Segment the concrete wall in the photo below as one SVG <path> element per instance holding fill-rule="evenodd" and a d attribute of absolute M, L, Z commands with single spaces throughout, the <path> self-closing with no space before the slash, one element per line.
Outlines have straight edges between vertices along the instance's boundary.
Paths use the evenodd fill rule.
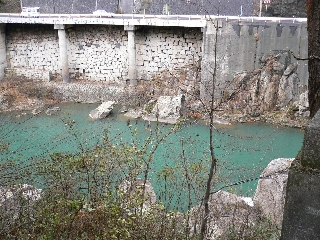
<path fill-rule="evenodd" d="M 260 61 L 263 56 L 272 54 L 276 54 L 281 62 L 286 65 L 293 63 L 298 63 L 298 68 L 297 72 L 302 86 L 307 85 L 308 77 L 307 61 L 298 61 L 292 55 L 288 53 L 289 50 L 293 52 L 296 57 L 307 58 L 307 48 L 308 44 L 307 37 L 307 28 L 306 24 L 289 22 L 285 23 L 245 23 L 220 21 L 218 22 L 209 22 L 207 30 L 211 27 L 214 31 L 207 31 L 204 43 L 207 49 L 203 59 L 202 74 L 202 81 L 209 82 L 212 78 L 212 73 L 214 64 L 215 44 L 215 34 L 216 26 L 218 26 L 217 55 L 217 75 L 216 96 L 219 97 L 221 92 L 225 89 L 236 74 L 246 71 L 251 71 L 260 67 Z M 208 68 L 212 71 L 203 71 Z"/>
<path fill-rule="evenodd" d="M 0 24 L 0 82 L 4 77 L 4 70 L 7 66 L 6 55 L 6 37 L 5 33 L 6 25 L 4 24 Z"/>

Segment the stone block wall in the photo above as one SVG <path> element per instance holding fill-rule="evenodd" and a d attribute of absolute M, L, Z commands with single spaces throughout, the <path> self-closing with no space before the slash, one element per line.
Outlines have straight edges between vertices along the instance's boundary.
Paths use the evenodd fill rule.
<path fill-rule="evenodd" d="M 58 37 L 57 32 L 53 30 L 53 25 L 37 25 L 7 24 L 6 48 L 7 60 L 9 68 L 26 68 L 26 72 L 29 69 L 48 70 L 54 73 L 60 71 L 59 62 L 59 54 Z"/>
<path fill-rule="evenodd" d="M 211 81 L 213 69 L 215 58 L 215 43 L 216 44 L 216 54 L 217 64 L 216 81 L 215 96 L 219 98 L 232 82 L 235 75 L 239 73 L 252 71 L 261 67 L 261 63 L 264 57 L 270 55 L 277 56 L 278 60 L 286 67 L 290 64 L 297 64 L 297 71 L 299 82 L 301 86 L 301 91 L 305 91 L 305 86 L 307 86 L 308 74 L 308 68 L 307 61 L 300 61 L 296 59 L 289 52 L 293 52 L 295 56 L 306 58 L 308 55 L 307 51 L 308 47 L 307 30 L 307 24 L 288 20 L 285 22 L 246 22 L 224 21 L 217 23 L 213 21 L 208 23 L 204 39 L 204 52 L 201 71 L 201 82 Z M 218 35 L 217 44 L 215 42 L 216 30 Z"/>
<path fill-rule="evenodd" d="M 137 64 L 138 78 L 149 80 L 154 77 L 161 77 L 163 72 L 170 72 L 173 74 L 174 70 L 182 69 L 186 66 L 191 65 L 195 65 L 200 61 L 202 53 L 202 34 L 200 29 L 182 28 L 166 28 L 162 27 L 152 28 L 145 27 L 136 31 L 136 44 Z"/>
<path fill-rule="evenodd" d="M 94 81 L 105 81 L 110 82 L 122 80 L 126 80 L 128 74 L 127 33 L 123 30 L 123 26 L 107 26 L 77 25 L 67 30 L 67 37 L 69 41 L 68 49 L 69 67 L 69 71 L 71 75 L 71 78 L 82 79 L 86 79 Z"/>
<path fill-rule="evenodd" d="M 68 45 L 68 53 L 69 71 L 71 79 L 83 79 L 93 81 L 118 82 L 128 79 L 128 37 L 127 33 L 122 26 L 92 25 L 76 25 L 66 29 L 66 33 Z M 154 77 L 163 77 L 162 72 L 184 71 L 185 66 L 197 64 L 201 56 L 202 34 L 200 29 L 178 28 L 144 27 L 136 31 L 137 78 L 141 80 L 150 80 Z M 17 69 L 16 72 L 26 71 L 25 76 L 32 76 L 32 70 L 38 70 L 49 71 L 52 76 L 60 77 L 61 71 L 59 56 L 59 41 L 57 32 L 52 25 L 34 25 L 8 24 L 6 40 L 7 40 L 6 48 L 8 67 L 13 69 Z M 48 77 L 44 77 L 45 82 Z"/>

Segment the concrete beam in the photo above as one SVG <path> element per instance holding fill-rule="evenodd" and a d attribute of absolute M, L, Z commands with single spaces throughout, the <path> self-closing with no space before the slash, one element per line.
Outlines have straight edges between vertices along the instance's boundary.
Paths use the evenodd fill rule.
<path fill-rule="evenodd" d="M 128 77 L 130 81 L 130 86 L 134 86 L 137 85 L 137 77 L 136 58 L 136 52 L 135 33 L 135 26 L 125 26 L 125 28 L 124 28 L 128 33 L 128 64 L 129 62 L 128 70 Z"/>
<path fill-rule="evenodd" d="M 68 57 L 67 41 L 65 29 L 66 28 L 64 25 L 60 24 L 56 24 L 53 28 L 58 30 L 59 43 L 60 57 L 60 64 L 62 72 L 61 73 L 63 82 L 68 83 L 70 82 L 69 72 Z"/>
<path fill-rule="evenodd" d="M 0 81 L 3 80 L 4 76 L 4 71 L 7 66 L 6 53 L 6 36 L 5 34 L 6 24 L 0 24 Z"/>

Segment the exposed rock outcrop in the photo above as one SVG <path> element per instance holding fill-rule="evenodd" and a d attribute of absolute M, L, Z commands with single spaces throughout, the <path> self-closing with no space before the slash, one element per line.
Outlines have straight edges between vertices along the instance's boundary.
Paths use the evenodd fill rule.
<path fill-rule="evenodd" d="M 310 115 L 309 106 L 308 95 L 308 91 L 307 91 L 303 93 L 302 93 L 299 98 L 298 106 L 299 112 L 298 110 L 299 115 L 304 115 L 302 116 L 309 117 Z"/>
<path fill-rule="evenodd" d="M 225 109 L 229 109 L 235 113 L 241 109 L 243 114 L 250 116 L 257 117 L 267 112 L 276 111 L 292 106 L 294 102 L 298 101 L 300 96 L 305 90 L 300 81 L 296 73 L 297 65 L 295 64 L 290 64 L 287 66 L 279 62 L 279 54 L 273 54 L 275 55 L 266 56 L 261 59 L 261 69 L 256 69 L 255 71 L 238 74 L 234 79 L 232 83 L 232 89 L 235 89 L 230 93 L 226 93 L 223 105 Z"/>
<path fill-rule="evenodd" d="M 142 118 L 147 121 L 156 121 L 174 124 L 175 123 L 183 116 L 185 115 L 185 99 L 184 95 L 180 95 L 176 96 L 160 96 L 156 102 L 150 102 L 148 103 L 146 108 L 150 107 L 151 108 L 152 108 L 151 112 L 146 114 Z"/>
<path fill-rule="evenodd" d="M 108 102 L 104 102 L 99 106 L 95 109 L 90 112 L 89 116 L 93 119 L 101 119 L 107 117 L 111 112 L 115 103 L 114 101 L 106 101 Z"/>
<path fill-rule="evenodd" d="M 286 192 L 286 186 L 287 184 L 289 167 L 294 159 L 292 158 L 281 158 L 273 160 L 269 163 L 260 176 L 261 179 L 258 181 L 258 185 L 253 199 L 254 205 L 260 209 L 262 213 L 278 226 L 280 228 L 281 228 L 283 216 L 283 211 L 285 202 Z"/>

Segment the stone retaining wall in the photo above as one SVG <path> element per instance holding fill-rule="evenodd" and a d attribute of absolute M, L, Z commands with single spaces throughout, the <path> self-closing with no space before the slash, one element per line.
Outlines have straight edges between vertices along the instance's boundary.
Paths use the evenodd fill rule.
<path fill-rule="evenodd" d="M 122 26 L 86 25 L 77 25 L 67 29 L 68 50 L 69 70 L 71 79 L 83 79 L 93 81 L 97 81 L 116 82 L 128 79 L 128 55 L 127 44 L 128 40 L 127 33 Z M 161 76 L 162 71 L 168 72 L 181 69 L 189 65 L 197 64 L 201 56 L 202 36 L 200 29 L 178 28 L 151 28 L 145 27 L 136 31 L 136 41 L 137 73 L 138 79 L 146 80 L 150 80 L 156 76 Z M 59 51 L 58 36 L 52 25 L 31 25 L 11 24 L 7 26 L 7 61 L 10 68 L 24 69 L 27 73 L 31 69 L 50 71 L 53 76 L 58 76 L 62 73 L 59 64 Z"/>

